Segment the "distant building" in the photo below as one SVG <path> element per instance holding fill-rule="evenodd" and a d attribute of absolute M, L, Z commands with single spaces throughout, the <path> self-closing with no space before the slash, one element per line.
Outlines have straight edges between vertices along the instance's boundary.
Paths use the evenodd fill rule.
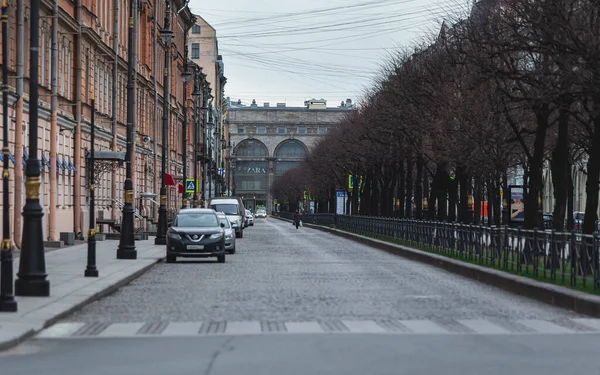
<path fill-rule="evenodd" d="M 314 99 L 306 101 L 304 107 L 289 107 L 284 103 L 264 103 L 260 106 L 253 100 L 252 105 L 244 105 L 241 101 L 233 102 L 227 98 L 228 108 L 227 121 L 230 129 L 231 153 L 229 160 L 232 173 L 231 188 L 235 195 L 243 198 L 247 207 L 253 209 L 258 205 L 265 205 L 270 213 L 273 209 L 273 200 L 270 193 L 270 188 L 275 178 L 282 175 L 288 170 L 297 166 L 304 159 L 320 137 L 328 132 L 329 127 L 339 122 L 347 112 L 356 109 L 349 98 L 339 106 L 327 108 L 327 101 Z"/>
<path fill-rule="evenodd" d="M 205 181 L 207 198 L 217 195 L 225 194 L 227 173 L 227 169 L 225 164 L 226 148 L 228 141 L 227 136 L 229 132 L 223 120 L 227 109 L 224 100 L 224 87 L 227 81 L 224 75 L 224 63 L 219 51 L 218 41 L 215 28 L 200 16 L 195 14 L 196 20 L 188 34 L 189 59 L 201 67 L 210 85 L 213 98 L 210 106 L 208 123 L 215 125 L 205 128 L 207 145 L 211 147 L 205 151 L 211 154 L 212 165 L 208 167 L 210 183 Z"/>

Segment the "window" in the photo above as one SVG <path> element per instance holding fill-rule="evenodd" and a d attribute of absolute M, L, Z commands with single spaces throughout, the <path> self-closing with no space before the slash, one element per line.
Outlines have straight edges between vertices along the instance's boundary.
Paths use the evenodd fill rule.
<path fill-rule="evenodd" d="M 192 34 L 199 34 L 201 33 L 201 29 L 199 25 L 194 25 L 192 28 Z"/>
<path fill-rule="evenodd" d="M 327 130 L 327 126 L 319 126 L 318 129 L 318 134 L 322 135 L 326 134 L 328 129 Z"/>
<path fill-rule="evenodd" d="M 298 126 L 298 134 L 306 134 L 306 126 Z"/>
<path fill-rule="evenodd" d="M 194 59 L 199 59 L 200 57 L 200 50 L 199 43 L 192 43 L 192 53 L 191 58 Z"/>
<path fill-rule="evenodd" d="M 278 134 L 286 134 L 286 127 L 284 126 L 279 126 L 278 129 Z"/>
<path fill-rule="evenodd" d="M 264 125 L 261 125 L 257 126 L 257 133 L 260 134 L 265 134 L 266 132 L 265 126 Z"/>
<path fill-rule="evenodd" d="M 244 126 L 238 126 L 238 134 L 244 134 L 245 132 Z"/>

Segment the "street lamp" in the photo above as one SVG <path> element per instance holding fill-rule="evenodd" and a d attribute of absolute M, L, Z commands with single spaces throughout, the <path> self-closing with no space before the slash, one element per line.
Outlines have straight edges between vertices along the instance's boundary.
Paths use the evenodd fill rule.
<path fill-rule="evenodd" d="M 202 96 L 202 92 L 200 88 L 199 78 L 202 78 L 201 68 L 195 69 L 196 77 L 194 84 L 194 90 L 192 94 L 194 101 L 194 131 L 193 135 L 194 141 L 194 178 L 195 184 L 193 194 L 193 201 L 194 207 L 198 207 L 198 198 L 197 194 L 198 188 L 198 169 L 197 165 L 198 157 L 198 141 L 199 121 L 200 117 L 198 105 L 199 100 Z"/>
<path fill-rule="evenodd" d="M 87 249 L 87 265 L 84 273 L 85 277 L 98 277 L 98 271 L 96 265 L 96 241 L 95 230 L 96 226 L 95 215 L 95 181 L 94 177 L 95 169 L 95 121 L 95 99 L 91 98 L 91 144 L 90 161 L 89 180 L 90 202 L 90 208 L 89 229 Z"/>
<path fill-rule="evenodd" d="M 44 214 L 39 200 L 40 180 L 40 168 L 38 156 L 39 85 L 39 40 L 40 0 L 31 0 L 30 7 L 30 67 L 29 90 L 29 157 L 26 164 L 26 201 L 23 211 L 23 230 L 21 254 L 19 260 L 19 270 L 15 284 L 15 294 L 19 296 L 50 296 L 50 284 L 47 278 L 44 247 L 42 218 Z"/>
<path fill-rule="evenodd" d="M 127 136 L 126 171 L 126 179 L 124 185 L 124 204 L 122 212 L 122 219 L 120 237 L 120 242 L 117 251 L 117 259 L 137 259 L 137 253 L 135 246 L 134 231 L 133 183 L 132 178 L 132 163 L 134 163 L 133 146 L 133 133 L 135 110 L 135 86 L 134 82 L 135 66 L 137 59 L 136 35 L 137 21 L 137 0 L 132 0 L 130 6 L 130 14 L 128 36 L 128 66 L 127 99 Z"/>
<path fill-rule="evenodd" d="M 184 83 L 183 88 L 183 129 L 182 133 L 183 161 L 183 183 L 184 187 L 182 197 L 182 209 L 186 208 L 187 194 L 187 137 L 188 123 L 187 94 L 187 82 L 192 78 L 192 74 L 188 70 L 188 64 L 187 57 L 188 51 L 187 42 L 184 48 L 184 68 L 183 79 Z"/>
<path fill-rule="evenodd" d="M 166 143 L 167 137 L 167 130 L 170 113 L 170 86 L 171 64 L 171 45 L 173 38 L 173 33 L 171 30 L 171 0 L 166 0 L 165 18 L 164 27 L 160 32 L 160 35 L 164 44 L 165 52 L 165 65 L 163 85 L 163 105 L 161 159 L 161 180 L 160 199 L 159 214 L 155 244 L 158 245 L 166 245 L 167 219 L 167 203 L 165 179 L 166 175 L 166 167 L 167 147 Z"/>
<path fill-rule="evenodd" d="M 3 233 L 2 242 L 0 250 L 0 312 L 17 312 L 17 305 L 13 293 L 13 266 L 12 243 L 10 238 L 9 203 L 9 150 L 8 145 L 9 131 L 8 108 L 8 66 L 9 62 L 8 55 L 9 44 L 8 37 L 8 7 L 7 0 L 2 0 L 2 14 L 1 18 L 2 26 L 2 84 L 3 100 L 2 104 L 3 108 L 3 147 L 2 149 L 3 159 Z M 19 168 L 22 166 L 15 166 Z"/>

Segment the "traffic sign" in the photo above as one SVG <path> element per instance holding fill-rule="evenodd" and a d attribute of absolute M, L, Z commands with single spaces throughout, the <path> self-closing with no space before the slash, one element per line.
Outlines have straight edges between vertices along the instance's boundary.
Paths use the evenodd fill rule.
<path fill-rule="evenodd" d="M 188 179 L 190 178 L 186 179 L 186 185 L 185 183 L 186 188 L 186 192 L 191 192 L 191 193 L 195 192 L 193 191 L 198 192 L 198 185 L 194 179 Z"/>

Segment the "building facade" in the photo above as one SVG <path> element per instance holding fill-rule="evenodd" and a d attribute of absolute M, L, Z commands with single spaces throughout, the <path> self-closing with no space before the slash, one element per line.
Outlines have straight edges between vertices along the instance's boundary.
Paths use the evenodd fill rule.
<path fill-rule="evenodd" d="M 40 14 L 40 48 L 39 79 L 40 85 L 39 156 L 42 166 L 40 197 L 44 212 L 44 239 L 58 240 L 60 232 L 88 233 L 88 153 L 91 147 L 90 140 L 91 100 L 96 102 L 96 151 L 126 152 L 128 36 L 130 1 L 122 0 L 95 1 L 42 0 Z M 136 12 L 137 24 L 135 77 L 134 154 L 133 179 L 137 227 L 145 227 L 156 218 L 157 205 L 151 200 L 141 200 L 142 192 L 159 193 L 161 144 L 167 142 L 168 174 L 179 177 L 183 165 L 182 154 L 183 110 L 183 76 L 185 35 L 195 21 L 184 0 L 170 0 L 173 34 L 171 67 L 170 115 L 166 140 L 161 137 L 161 121 L 164 96 L 163 82 L 165 69 L 164 46 L 160 36 L 165 20 L 166 0 L 140 2 Z M 9 5 L 9 120 L 10 136 L 11 168 L 10 179 L 12 238 L 20 247 L 21 227 L 21 210 L 25 200 L 23 167 L 28 156 L 28 117 L 30 1 L 10 0 Z M 95 189 L 97 217 L 120 221 L 126 168 L 115 162 L 99 162 Z M 176 186 L 169 188 L 169 207 L 173 210 L 179 201 Z"/>
<path fill-rule="evenodd" d="M 325 100 L 307 100 L 304 107 L 287 107 L 283 102 L 272 106 L 268 103 L 258 106 L 255 101 L 249 106 L 243 105 L 240 101 L 232 103 L 228 98 L 227 122 L 229 126 L 232 151 L 229 160 L 232 173 L 230 184 L 233 193 L 237 196 L 243 197 L 246 207 L 253 210 L 259 205 L 264 205 L 270 213 L 275 206 L 269 189 L 275 178 L 282 175 L 288 170 L 297 166 L 302 162 L 321 136 L 327 133 L 329 127 L 339 122 L 350 111 L 355 109 L 350 98 L 337 107 L 328 107 Z"/>
<path fill-rule="evenodd" d="M 221 54 L 220 56 L 216 29 L 199 15 L 195 15 L 195 22 L 188 34 L 188 46 L 190 53 L 190 60 L 202 68 L 211 89 L 211 99 L 208 105 L 208 118 L 207 125 L 204 131 L 205 147 L 204 154 L 211 157 L 204 159 L 206 174 L 204 181 L 204 188 L 206 199 L 216 196 L 230 193 L 225 182 L 227 178 L 227 166 L 225 162 L 229 142 L 228 137 L 229 131 L 224 120 L 227 109 L 224 98 L 224 89 L 227 81 L 224 72 L 224 63 Z"/>

